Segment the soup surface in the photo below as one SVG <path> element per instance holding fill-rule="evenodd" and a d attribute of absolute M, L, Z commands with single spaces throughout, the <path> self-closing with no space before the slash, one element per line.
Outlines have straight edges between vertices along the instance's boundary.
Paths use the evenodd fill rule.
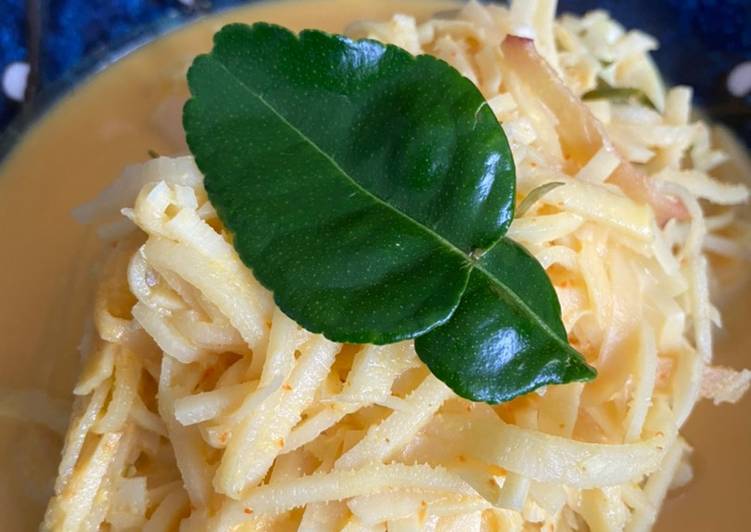
<path fill-rule="evenodd" d="M 270 21 L 296 29 L 311 27 L 340 32 L 353 20 L 386 18 L 399 11 L 423 18 L 454 5 L 448 1 L 390 0 L 309 0 L 261 4 L 225 13 L 192 25 L 153 42 L 93 77 L 56 105 L 26 136 L 0 168 L 0 239 L 2 263 L 0 317 L 0 503 L 6 530 L 35 530 L 50 496 L 75 378 L 79 370 L 77 347 L 90 311 L 94 265 L 103 248 L 92 229 L 78 225 L 70 216 L 71 209 L 86 201 L 115 178 L 125 165 L 147 159 L 149 149 L 168 155 L 175 152 L 177 125 L 159 121 L 188 94 L 183 75 L 193 56 L 210 48 L 212 34 L 226 22 Z M 696 479 L 670 498 L 656 529 L 661 530 L 743 530 L 750 511 L 737 503 L 751 495 L 751 423 L 751 400 L 747 396 L 739 405 L 716 408 L 701 402 L 684 433 L 696 450 L 693 457 Z M 751 292 L 736 293 L 723 309 L 725 326 L 716 343 L 718 362 L 741 368 L 751 347 L 751 334 L 743 330 L 744 317 L 751 314 Z M 12 401 L 3 399 L 8 390 L 26 390 Z"/>

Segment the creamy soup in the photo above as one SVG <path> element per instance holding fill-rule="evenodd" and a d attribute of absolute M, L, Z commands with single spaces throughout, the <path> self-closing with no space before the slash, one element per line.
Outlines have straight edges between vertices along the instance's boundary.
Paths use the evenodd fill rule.
<path fill-rule="evenodd" d="M 177 124 L 167 121 L 187 93 L 183 75 L 193 56 L 210 48 L 212 34 L 225 22 L 267 20 L 293 28 L 314 27 L 337 32 L 356 19 L 383 19 L 395 12 L 406 12 L 421 18 L 453 6 L 449 1 L 347 0 L 311 0 L 257 5 L 224 13 L 176 31 L 127 56 L 83 84 L 64 99 L 28 132 L 0 168 L 0 245 L 2 261 L 0 317 L 0 391 L 27 390 L 12 401 L 0 400 L 0 505 L 4 530 L 36 529 L 50 495 L 75 378 L 79 370 L 77 347 L 88 320 L 96 259 L 103 251 L 93 229 L 76 224 L 69 213 L 117 176 L 125 165 L 148 158 L 149 149 L 168 155 L 178 150 Z M 694 455 L 696 481 L 672 496 L 661 516 L 658 530 L 742 530 L 749 512 L 740 502 L 748 498 L 751 472 L 751 425 L 748 421 L 751 403 L 748 397 L 739 406 L 715 408 L 702 402 L 685 431 L 688 441 L 698 449 Z M 751 345 L 751 335 L 741 329 L 751 310 L 751 295 L 738 293 L 725 315 L 725 329 L 717 341 L 719 362 L 741 368 Z"/>

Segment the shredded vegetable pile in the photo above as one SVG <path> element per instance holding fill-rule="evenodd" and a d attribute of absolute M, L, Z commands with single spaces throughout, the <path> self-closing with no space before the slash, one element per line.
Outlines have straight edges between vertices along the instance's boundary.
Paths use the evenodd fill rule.
<path fill-rule="evenodd" d="M 710 269 L 747 260 L 749 229 L 732 208 L 748 200 L 747 187 L 715 179 L 728 156 L 712 142 L 712 129 L 692 116 L 690 88 L 665 89 L 648 53 L 658 44 L 640 31 L 626 31 L 602 11 L 556 19 L 554 0 L 517 0 L 507 7 L 471 2 L 458 11 L 418 24 L 409 16 L 352 25 L 349 34 L 396 44 L 414 54 L 429 53 L 446 60 L 479 87 L 508 135 L 517 168 L 519 214 L 508 235 L 526 247 L 545 268 L 557 291 L 569 340 L 599 372 L 595 381 L 548 387 L 495 407 L 458 398 L 417 359 L 411 341 L 385 346 L 337 344 L 302 329 L 283 314 L 238 257 L 203 189 L 202 177 L 190 157 L 159 158 L 128 169 L 121 180 L 78 213 L 115 245 L 101 276 L 95 307 L 96 337 L 75 390 L 76 398 L 56 483 L 43 526 L 47 530 L 137 529 L 150 530 L 455 530 L 637 531 L 650 529 L 668 489 L 691 480 L 690 447 L 679 431 L 699 398 L 736 402 L 749 386 L 751 372 L 712 366 L 712 330 L 721 320 L 709 297 Z"/>

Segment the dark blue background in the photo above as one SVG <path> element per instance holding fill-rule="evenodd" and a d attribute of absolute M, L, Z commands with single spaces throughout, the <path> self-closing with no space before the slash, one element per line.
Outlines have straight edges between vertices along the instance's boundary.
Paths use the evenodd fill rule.
<path fill-rule="evenodd" d="M 715 118 L 733 126 L 751 146 L 751 94 L 739 99 L 727 92 L 725 81 L 734 65 L 751 60 L 751 0 L 559 0 L 559 11 L 583 12 L 595 8 L 607 9 L 628 28 L 639 28 L 657 37 L 662 46 L 654 55 L 665 77 L 672 83 L 688 84 L 694 87 L 697 101 L 708 109 Z M 84 57 L 124 45 L 133 38 L 180 19 L 196 16 L 198 12 L 244 3 L 238 0 L 196 0 L 200 7 L 189 7 L 175 0 L 41 0 L 45 8 L 41 61 L 41 83 L 43 87 L 72 74 Z M 23 0 L 0 0 L 0 75 L 9 63 L 26 60 L 26 18 Z M 0 94 L 0 132 L 21 107 Z"/>

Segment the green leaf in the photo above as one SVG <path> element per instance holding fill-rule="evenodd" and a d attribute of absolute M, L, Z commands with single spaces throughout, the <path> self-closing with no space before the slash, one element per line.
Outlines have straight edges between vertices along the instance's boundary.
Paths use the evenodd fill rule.
<path fill-rule="evenodd" d="M 530 191 L 529 193 L 516 208 L 516 217 L 522 217 L 534 204 L 548 193 L 556 188 L 565 184 L 562 182 L 550 182 L 539 186 Z"/>
<path fill-rule="evenodd" d="M 491 403 L 506 401 L 544 385 L 591 379 L 596 373 L 569 344 L 560 317 L 560 307 L 555 293 L 544 270 L 528 252 L 511 240 L 504 238 L 480 259 L 470 278 L 469 285 L 460 305 L 450 321 L 427 334 L 415 340 L 416 351 L 435 375 L 461 396 Z"/>
<path fill-rule="evenodd" d="M 513 217 L 515 180 L 512 156 L 502 129 L 477 89 L 446 63 L 430 56 L 414 57 L 399 48 L 370 41 L 355 41 L 309 29 L 298 36 L 278 26 L 261 23 L 251 26 L 229 25 L 216 34 L 212 54 L 197 57 L 187 76 L 192 95 L 183 112 L 187 141 L 205 178 L 207 192 L 225 226 L 231 231 L 238 254 L 263 285 L 272 290 L 280 309 L 303 326 L 337 341 L 381 344 L 420 336 L 451 320 L 469 284 L 477 284 L 479 256 L 498 257 L 498 268 L 523 272 L 540 266 L 528 255 L 494 252 Z M 538 349 L 562 330 L 557 300 L 545 276 L 547 293 L 508 295 L 519 287 L 503 285 L 499 275 L 487 279 L 484 296 L 498 303 L 489 311 L 517 312 L 521 319 L 554 324 L 530 329 L 528 356 L 565 356 Z M 468 357 L 488 357 L 483 353 L 458 352 L 431 346 L 432 355 L 454 369 Z M 526 390 L 539 377 L 520 373 L 517 390 Z M 466 397 L 479 397 L 470 384 L 459 388 Z"/>
<path fill-rule="evenodd" d="M 489 247 L 507 228 L 513 216 L 514 178 L 512 156 L 502 131 L 476 88 L 442 61 L 425 55 L 416 59 L 401 49 L 367 41 L 355 42 L 316 31 L 303 31 L 299 37 L 276 25 L 229 25 L 216 35 L 213 54 L 197 58 L 188 75 L 193 97 L 184 110 L 187 141 L 206 177 L 207 192 L 225 224 L 235 236 L 237 251 L 263 284 L 273 290 L 280 308 L 305 327 L 339 341 L 387 343 L 419 335 L 448 319 L 457 306 L 469 275 L 465 252 Z"/>
<path fill-rule="evenodd" d="M 635 100 L 647 107 L 656 110 L 656 107 L 649 97 L 640 89 L 617 87 L 612 86 L 602 79 L 598 78 L 596 88 L 583 94 L 581 100 L 589 100 L 606 99 L 617 102 L 627 102 L 631 100 Z"/>

